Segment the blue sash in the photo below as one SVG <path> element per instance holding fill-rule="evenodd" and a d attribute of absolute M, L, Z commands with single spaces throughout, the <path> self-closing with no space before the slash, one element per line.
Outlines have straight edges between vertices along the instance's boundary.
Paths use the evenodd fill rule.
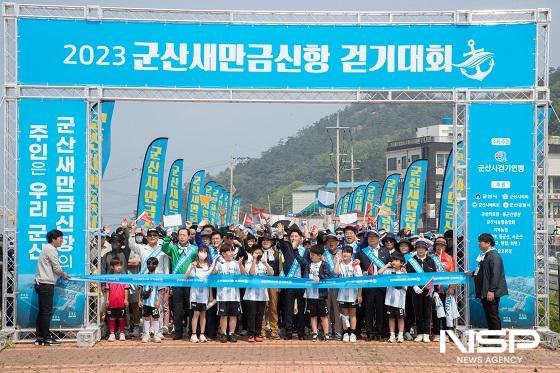
<path fill-rule="evenodd" d="M 406 262 L 410 261 L 411 258 L 413 258 L 413 255 L 409 252 L 405 254 L 404 257 L 404 258 Z"/>
<path fill-rule="evenodd" d="M 362 250 L 371 262 L 375 264 L 378 269 L 382 268 L 385 264 L 378 256 L 375 256 L 371 248 L 368 246 Z"/>
<path fill-rule="evenodd" d="M 192 254 L 193 251 L 198 248 L 197 246 L 190 244 L 192 245 L 189 245 L 187 250 L 185 254 L 184 252 L 179 261 L 178 261 L 173 269 L 173 273 L 177 273 L 177 272 L 181 266 L 185 263 Z"/>
<path fill-rule="evenodd" d="M 162 245 L 158 245 L 160 246 L 155 250 L 151 252 L 151 253 L 146 259 L 142 266 L 141 273 L 143 273 L 146 271 L 147 267 L 147 261 L 148 259 L 153 257 L 156 258 L 162 253 Z"/>
<path fill-rule="evenodd" d="M 325 254 L 323 255 L 328 266 L 331 272 L 335 271 L 334 270 L 335 264 L 333 260 L 333 256 L 329 250 L 327 249 L 325 249 Z"/>
<path fill-rule="evenodd" d="M 208 250 L 209 255 L 210 263 L 214 263 L 215 260 L 218 255 L 218 253 L 217 249 L 212 246 L 210 246 L 209 245 Z"/>
<path fill-rule="evenodd" d="M 294 260 L 288 273 L 287 277 L 290 278 L 294 278 L 296 273 L 300 268 L 300 265 L 296 258 L 294 256 Z M 299 253 L 300 257 L 304 257 L 303 256 L 305 252 L 305 248 L 304 247 L 300 245 L 297 249 Z"/>
<path fill-rule="evenodd" d="M 409 262 L 412 266 L 416 272 L 417 273 L 423 273 L 424 271 L 423 269 L 418 262 L 414 257 L 411 257 L 409 260 Z"/>
<path fill-rule="evenodd" d="M 438 256 L 434 254 L 431 257 L 434 261 L 436 265 L 438 271 L 441 272 L 445 272 L 445 269 L 441 261 Z"/>

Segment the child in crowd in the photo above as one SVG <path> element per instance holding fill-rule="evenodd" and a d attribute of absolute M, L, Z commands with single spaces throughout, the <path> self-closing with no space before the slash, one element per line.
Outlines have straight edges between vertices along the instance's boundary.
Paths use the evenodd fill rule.
<path fill-rule="evenodd" d="M 261 334 L 263 320 L 266 304 L 269 299 L 267 288 L 247 288 L 243 298 L 246 302 L 247 311 L 248 335 L 248 342 L 263 342 L 263 338 Z M 254 276 L 259 276 L 274 275 L 274 270 L 268 263 L 266 257 L 263 261 L 263 250 L 260 245 L 256 244 L 252 246 L 252 255 L 247 261 L 245 268 L 249 275 Z"/>
<path fill-rule="evenodd" d="M 154 342 L 159 343 L 161 342 L 161 338 L 158 334 L 159 330 L 159 321 L 160 315 L 159 310 L 162 302 L 164 287 L 152 286 L 142 286 L 140 292 L 140 305 L 142 308 L 144 320 L 144 333 L 142 337 L 142 343 L 147 343 L 150 339 L 150 329 L 152 329 L 154 333 Z M 157 258 L 153 257 L 149 257 L 146 262 L 147 266 L 148 274 L 155 274 L 159 262 Z"/>
<path fill-rule="evenodd" d="M 116 341 L 115 334 L 116 321 L 118 320 L 119 326 L 119 340 L 123 341 L 126 339 L 125 334 L 125 310 L 128 306 L 128 289 L 131 287 L 127 284 L 117 283 L 107 283 L 104 290 L 107 307 L 107 316 L 109 319 L 109 331 L 110 333 L 108 341 Z M 121 274 L 123 269 L 123 264 L 121 258 L 115 255 L 110 262 L 111 269 L 113 274 Z"/>
<path fill-rule="evenodd" d="M 217 288 L 217 315 L 220 316 L 220 334 L 218 338 L 220 342 L 225 343 L 229 340 L 231 342 L 237 342 L 237 338 L 234 333 L 237 321 L 237 317 L 241 314 L 240 293 L 238 288 L 225 287 Z M 245 269 L 242 262 L 242 257 L 237 261 L 234 260 L 235 253 L 234 248 L 230 243 L 224 242 L 220 247 L 220 257 L 216 259 L 217 261 L 212 271 L 215 274 L 245 274 Z M 229 323 L 229 335 L 228 332 L 228 321 Z"/>
<path fill-rule="evenodd" d="M 406 291 L 406 286 L 402 287 L 388 287 L 386 292 L 385 303 L 387 307 L 387 313 L 389 320 L 389 324 L 390 336 L 388 342 L 393 343 L 395 342 L 400 343 L 404 343 L 404 329 L 405 313 Z M 401 253 L 395 252 L 391 257 L 391 261 L 379 270 L 378 274 L 402 274 L 407 272 L 404 266 L 405 260 Z M 395 339 L 395 325 L 396 319 L 398 324 L 398 335 Z"/>
<path fill-rule="evenodd" d="M 312 332 L 312 339 L 314 342 L 318 340 L 318 318 L 320 318 L 325 340 L 330 340 L 329 331 L 328 309 L 327 305 L 328 289 L 309 288 L 305 290 L 304 296 L 305 302 L 305 313 L 309 315 Z M 317 245 L 312 245 L 309 250 L 309 257 L 310 261 L 304 260 L 303 277 L 311 279 L 317 283 L 322 279 L 331 278 L 331 273 L 326 262 L 322 260 L 324 251 L 324 247 Z"/>
<path fill-rule="evenodd" d="M 356 342 L 357 338 L 355 333 L 357 320 L 356 313 L 356 307 L 362 303 L 362 288 L 350 288 L 348 289 L 339 289 L 337 299 L 343 320 L 345 320 L 342 327 L 346 329 L 341 340 L 344 342 Z M 362 272 L 360 266 L 353 263 L 353 246 L 344 246 L 341 255 L 337 254 L 337 259 L 334 270 L 334 273 L 340 277 L 357 277 L 362 276 Z"/>
<path fill-rule="evenodd" d="M 207 342 L 207 338 L 205 337 L 206 317 L 206 312 L 208 303 L 213 300 L 209 288 L 199 287 L 192 287 L 190 290 L 190 307 L 193 311 L 191 323 L 192 333 L 190 341 L 196 343 L 200 342 L 202 343 Z M 193 276 L 201 280 L 207 279 L 211 271 L 207 246 L 201 246 L 198 250 L 197 258 L 189 266 L 185 275 L 185 277 Z M 197 328 L 200 321 L 200 334 L 197 338 Z"/>

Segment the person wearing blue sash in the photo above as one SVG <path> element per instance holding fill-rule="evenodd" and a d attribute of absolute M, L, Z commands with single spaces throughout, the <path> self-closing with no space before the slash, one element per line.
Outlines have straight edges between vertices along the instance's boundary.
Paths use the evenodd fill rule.
<path fill-rule="evenodd" d="M 447 254 L 447 242 L 444 236 L 439 235 L 434 240 L 434 254 L 431 256 L 435 263 L 438 272 L 455 272 L 455 265 L 453 256 Z M 436 285 L 434 293 L 434 302 L 442 308 L 445 309 L 444 305 L 446 304 L 448 297 L 454 297 L 456 286 L 457 285 L 453 284 L 448 286 L 440 285 Z M 439 341 L 440 337 L 440 330 L 452 329 L 447 325 L 447 321 L 445 315 L 438 317 L 437 311 L 437 307 L 434 307 L 432 318 L 433 324 L 433 329 L 434 341 Z"/>
<path fill-rule="evenodd" d="M 413 341 L 420 342 L 430 342 L 430 330 L 432 306 L 433 302 L 428 289 L 423 289 L 418 286 L 413 286 L 413 291 L 412 300 L 415 317 L 417 338 Z M 409 259 L 406 265 L 406 269 L 407 273 L 436 272 L 436 265 L 433 259 L 427 255 L 429 244 L 426 240 L 418 239 L 416 243 L 416 255 Z"/>
<path fill-rule="evenodd" d="M 380 339 L 385 338 L 388 333 L 385 329 L 387 325 L 386 320 L 387 316 L 385 310 L 385 298 L 386 288 L 368 288 L 363 290 L 362 294 L 363 298 L 363 319 L 368 340 Z M 364 242 L 361 246 L 365 246 L 358 252 L 358 258 L 360 262 L 360 266 L 364 275 L 377 275 L 378 270 L 390 261 L 390 254 L 388 250 L 380 245 L 381 234 L 376 230 L 371 231 L 366 231 L 363 238 Z"/>
<path fill-rule="evenodd" d="M 214 266 L 214 262 L 216 261 L 219 256 L 219 250 L 222 245 L 223 241 L 223 237 L 221 231 L 213 231 L 209 233 L 210 237 L 210 244 L 208 247 L 208 255 L 211 266 Z M 212 309 L 210 306 L 206 315 L 206 326 L 207 332 L 206 336 L 211 339 L 216 339 L 218 332 L 219 321 L 216 313 L 216 309 Z M 213 299 L 217 299 L 217 288 L 211 288 L 210 290 Z M 207 234 L 209 229 L 213 226 L 206 225 L 202 229 L 203 234 Z"/>
<path fill-rule="evenodd" d="M 405 328 L 404 339 L 408 341 L 413 340 L 411 330 L 415 323 L 414 318 L 414 313 L 412 301 L 412 295 L 414 292 L 411 286 L 408 286 L 406 291 L 405 310 Z M 412 258 L 414 254 L 413 253 L 414 248 L 411 243 L 408 239 L 402 239 L 399 241 L 398 248 L 399 252 L 402 254 L 406 264 L 410 258 Z"/>
<path fill-rule="evenodd" d="M 329 289 L 328 292 L 327 305 L 329 312 L 329 324 L 330 330 L 328 331 L 331 339 L 342 340 L 342 324 L 340 316 L 339 318 L 340 313 L 339 302 L 337 301 L 338 293 L 338 289 Z M 329 233 L 324 238 L 324 252 L 323 257 L 330 271 L 334 273 L 335 266 L 337 261 L 337 253 L 341 252 L 338 248 L 339 242 L 338 238 L 335 234 Z"/>
<path fill-rule="evenodd" d="M 179 229 L 178 234 L 177 241 L 168 236 L 163 239 L 162 250 L 171 260 L 172 274 L 185 274 L 186 270 L 196 257 L 199 247 L 189 243 L 190 233 L 189 229 L 184 227 Z M 189 325 L 186 315 L 188 315 L 190 300 L 190 288 L 186 287 L 172 287 L 172 298 L 174 334 L 173 340 L 180 340 L 183 336 L 183 325 Z"/>
<path fill-rule="evenodd" d="M 289 278 L 302 278 L 302 271 L 303 257 L 308 255 L 302 245 L 303 239 L 303 234 L 299 228 L 295 227 L 290 230 L 289 241 L 284 240 L 284 228 L 280 223 L 277 229 L 278 245 L 283 255 L 284 260 L 282 269 L 285 276 Z M 304 289 L 285 289 L 283 298 L 284 310 L 285 340 L 292 340 L 294 325 L 294 302 L 297 302 L 297 310 L 296 327 L 299 339 L 304 341 L 305 331 L 305 304 L 303 296 L 304 294 Z"/>

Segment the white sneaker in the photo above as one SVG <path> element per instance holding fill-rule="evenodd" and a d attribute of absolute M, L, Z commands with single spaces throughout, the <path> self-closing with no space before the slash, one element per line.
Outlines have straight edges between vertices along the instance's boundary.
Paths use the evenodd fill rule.
<path fill-rule="evenodd" d="M 349 339 L 350 337 L 348 333 L 345 333 L 342 338 L 342 341 L 345 342 L 349 342 Z"/>
<path fill-rule="evenodd" d="M 414 340 L 413 339 L 412 335 L 408 332 L 405 332 L 404 335 L 404 339 L 408 341 Z"/>
<path fill-rule="evenodd" d="M 155 335 L 154 336 L 153 341 L 156 343 L 161 343 L 161 339 L 162 340 L 159 335 L 159 333 Z"/>
<path fill-rule="evenodd" d="M 354 343 L 357 342 L 357 338 L 355 334 L 353 333 L 351 333 L 349 339 L 350 343 Z"/>
<path fill-rule="evenodd" d="M 155 332 L 155 336 L 157 336 L 160 340 L 164 340 L 165 339 L 164 335 L 160 332 L 156 333 Z"/>
<path fill-rule="evenodd" d="M 161 329 L 161 333 L 164 334 L 169 334 L 169 330 L 167 326 L 163 326 Z"/>
<path fill-rule="evenodd" d="M 150 337 L 149 333 L 144 333 L 141 340 L 142 343 L 146 343 L 149 342 L 150 338 Z"/>
<path fill-rule="evenodd" d="M 418 334 L 416 338 L 415 337 L 414 342 L 421 342 L 423 339 L 424 335 L 422 334 Z"/>
<path fill-rule="evenodd" d="M 395 343 L 396 341 L 396 339 L 394 335 L 391 335 L 389 339 L 388 340 L 389 343 Z"/>
<path fill-rule="evenodd" d="M 194 343 L 198 343 L 199 341 L 199 339 L 198 339 L 196 334 L 192 334 L 191 338 L 190 339 L 191 342 Z"/>
<path fill-rule="evenodd" d="M 402 343 L 404 342 L 404 338 L 402 334 L 399 334 L 397 338 L 397 343 Z"/>
<path fill-rule="evenodd" d="M 119 340 L 121 341 L 125 341 L 126 340 L 125 333 L 123 332 L 121 332 L 119 336 Z"/>
<path fill-rule="evenodd" d="M 115 334 L 113 333 L 112 332 L 109 336 L 108 341 L 111 342 L 116 340 Z"/>
<path fill-rule="evenodd" d="M 207 342 L 207 339 L 204 334 L 201 334 L 199 338 L 199 342 L 203 343 Z"/>
<path fill-rule="evenodd" d="M 423 342 L 427 343 L 431 342 L 430 339 L 430 338 L 429 334 L 424 334 L 423 337 Z"/>

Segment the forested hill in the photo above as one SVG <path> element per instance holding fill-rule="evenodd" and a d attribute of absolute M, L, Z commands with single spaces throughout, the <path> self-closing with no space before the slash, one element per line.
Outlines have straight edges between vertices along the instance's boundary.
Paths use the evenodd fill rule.
<path fill-rule="evenodd" d="M 272 213 L 280 214 L 281 210 L 281 201 L 284 196 L 284 212 L 291 211 L 291 194 L 293 189 L 305 184 L 322 184 L 335 180 L 334 153 L 335 130 L 326 130 L 326 127 L 336 126 L 336 112 L 303 129 L 295 135 L 282 140 L 278 144 L 263 152 L 261 156 L 237 165 L 234 170 L 234 184 L 243 201 L 243 206 L 251 205 L 268 208 L 267 195 L 270 195 Z M 344 159 L 349 162 L 350 145 L 353 145 L 355 159 L 359 161 L 360 170 L 355 172 L 355 180 L 383 180 L 385 176 L 385 152 L 388 142 L 403 138 L 414 137 L 414 128 L 441 123 L 443 117 L 452 117 L 452 106 L 436 104 L 352 104 L 340 112 L 340 126 L 351 127 L 343 133 L 343 151 L 348 154 Z M 551 93 L 556 111 L 559 112 L 560 86 L 560 69 L 552 70 L 550 82 Z M 217 174 L 209 177 L 225 186 L 229 186 L 229 169 Z M 553 119 L 550 130 L 550 135 L 560 135 L 559 127 L 557 121 Z M 349 170 L 341 173 L 341 180 L 350 180 Z M 343 168 L 349 168 L 349 164 L 345 163 Z"/>

